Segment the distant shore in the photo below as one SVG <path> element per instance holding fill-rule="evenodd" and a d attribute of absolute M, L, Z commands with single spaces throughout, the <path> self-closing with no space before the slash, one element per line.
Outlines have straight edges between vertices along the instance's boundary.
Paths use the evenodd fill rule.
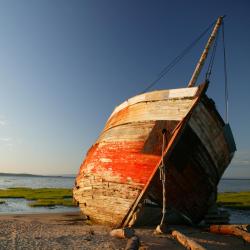
<path fill-rule="evenodd" d="M 65 178 L 63 177 L 75 178 L 76 176 L 76 174 L 64 174 L 48 175 L 38 174 L 22 173 L 7 173 L 3 172 L 2 174 L 0 171 L 0 176 L 12 176 L 29 177 L 53 177 L 58 178 L 56 177 L 61 177 Z M 241 177 L 243 178 L 235 177 L 224 177 L 226 178 L 221 178 L 221 180 L 250 180 L 250 178 Z"/>
<path fill-rule="evenodd" d="M 0 173 L 0 176 L 11 176 L 26 177 L 46 177 L 44 178 L 52 177 L 59 178 L 57 177 L 68 178 L 75 178 L 75 175 L 73 174 L 56 175 L 42 175 L 36 174 L 20 173 Z"/>
<path fill-rule="evenodd" d="M 87 249 L 124 249 L 127 243 L 127 239 L 120 239 L 112 238 L 109 234 L 111 228 L 106 226 L 96 225 L 89 224 L 80 213 L 55 213 L 51 214 L 35 214 L 25 215 L 21 214 L 11 215 L 0 215 L 0 249 Z M 214 234 L 206 232 L 196 228 L 192 228 L 176 226 L 176 228 L 197 242 L 205 248 L 214 250 L 218 249 L 222 250 L 233 249 L 250 249 L 250 245 L 235 237 Z M 154 250 L 169 249 L 178 250 L 184 249 L 178 242 L 168 235 L 156 236 L 153 234 L 155 227 L 149 228 L 136 228 L 135 230 L 140 239 L 141 245 L 140 249 L 146 250 L 150 249 Z"/>

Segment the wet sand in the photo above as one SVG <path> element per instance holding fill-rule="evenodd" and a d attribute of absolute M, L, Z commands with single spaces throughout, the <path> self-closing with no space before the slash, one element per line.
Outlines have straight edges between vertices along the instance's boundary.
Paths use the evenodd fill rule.
<path fill-rule="evenodd" d="M 73 213 L 61 213 L 39 214 L 0 215 L 0 249 L 87 249 L 124 249 L 127 243 L 127 239 L 118 239 L 108 236 L 111 228 L 106 226 L 94 225 L 87 224 L 81 215 L 77 212 Z M 217 235 L 202 231 L 196 228 L 180 227 L 173 227 L 180 231 L 207 249 L 213 250 L 218 249 L 224 250 L 229 249 L 250 249 L 250 244 L 245 242 L 241 239 L 231 236 Z M 152 249 L 175 249 L 173 250 L 186 249 L 171 237 L 167 235 L 155 236 L 153 233 L 154 227 L 150 228 L 136 228 L 135 230 L 141 241 L 141 250 Z"/>

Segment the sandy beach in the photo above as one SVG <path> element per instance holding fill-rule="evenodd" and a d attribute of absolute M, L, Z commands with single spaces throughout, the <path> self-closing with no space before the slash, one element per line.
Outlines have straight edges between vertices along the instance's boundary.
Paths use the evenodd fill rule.
<path fill-rule="evenodd" d="M 109 234 L 111 228 L 104 226 L 87 224 L 79 213 L 61 213 L 39 214 L 0 215 L 0 249 L 124 249 L 127 243 L 127 239 L 120 239 L 112 238 Z M 185 234 L 207 249 L 220 249 L 224 250 L 229 249 L 250 249 L 250 244 L 236 237 L 213 234 L 196 229 L 178 226 L 178 229 Z M 141 243 L 140 249 L 186 249 L 170 236 L 165 235 L 157 236 L 153 235 L 154 227 L 150 228 L 136 228 L 135 230 L 140 239 Z"/>

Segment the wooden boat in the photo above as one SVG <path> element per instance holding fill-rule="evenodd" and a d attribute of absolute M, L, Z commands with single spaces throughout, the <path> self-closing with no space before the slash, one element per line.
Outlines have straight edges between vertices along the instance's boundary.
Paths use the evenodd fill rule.
<path fill-rule="evenodd" d="M 190 82 L 187 88 L 154 91 L 138 95 L 129 99 L 114 109 L 98 139 L 89 150 L 80 168 L 73 191 L 74 198 L 85 215 L 95 222 L 115 226 L 122 226 L 133 225 L 144 212 L 145 201 L 165 207 L 182 215 L 193 223 L 197 223 L 201 221 L 211 205 L 216 203 L 217 185 L 223 173 L 230 162 L 236 149 L 229 125 L 225 123 L 216 109 L 214 102 L 206 96 L 208 81 L 198 86 L 193 86 L 196 80 L 213 40 L 222 21 L 222 17 L 219 17 Z M 166 182 L 162 189 L 161 172 Z M 160 172 L 163 165 L 166 171 Z"/>

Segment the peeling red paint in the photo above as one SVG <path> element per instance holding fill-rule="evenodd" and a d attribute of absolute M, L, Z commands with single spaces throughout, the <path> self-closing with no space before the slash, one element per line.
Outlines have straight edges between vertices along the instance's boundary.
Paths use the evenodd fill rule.
<path fill-rule="evenodd" d="M 112 170 L 115 174 L 120 176 L 120 180 L 122 183 L 126 183 L 130 180 L 134 183 L 142 184 L 145 185 L 153 170 L 160 159 L 160 156 L 151 154 L 145 154 L 141 153 L 144 146 L 144 142 L 110 142 L 106 143 L 99 143 L 94 145 L 90 150 L 87 155 L 85 160 L 81 166 L 80 173 L 83 173 L 90 163 L 93 167 L 91 172 L 96 173 L 100 167 L 104 168 L 107 170 Z M 103 158 L 110 160 L 102 161 Z"/>

